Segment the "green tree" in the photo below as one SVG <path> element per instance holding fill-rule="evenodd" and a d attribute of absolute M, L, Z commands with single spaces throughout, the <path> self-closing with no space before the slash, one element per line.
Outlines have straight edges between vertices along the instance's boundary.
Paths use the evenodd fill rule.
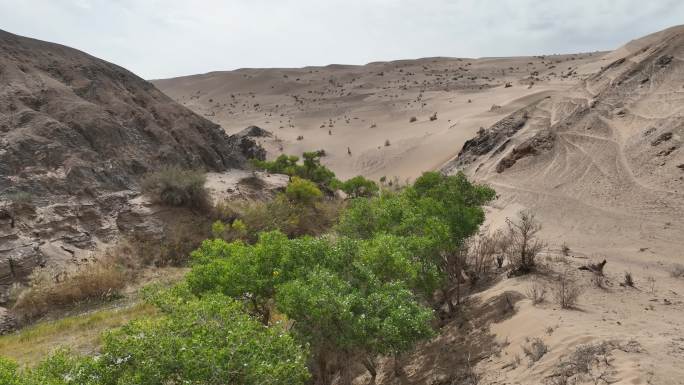
<path fill-rule="evenodd" d="M 367 179 L 362 176 L 356 176 L 340 184 L 340 189 L 347 194 L 352 198 L 363 197 L 369 197 L 374 196 L 378 193 L 379 189 L 378 185 L 374 181 Z"/>
<path fill-rule="evenodd" d="M 398 282 L 382 283 L 373 277 L 372 273 L 366 272 L 366 280 L 351 282 L 345 280 L 328 270 L 319 267 L 305 277 L 287 282 L 279 289 L 276 299 L 278 309 L 294 320 L 294 332 L 301 338 L 311 344 L 314 359 L 311 367 L 317 384 L 330 384 L 336 373 L 340 373 L 342 385 L 351 384 L 352 377 L 350 361 L 362 362 L 372 374 L 376 372 L 371 359 L 378 354 L 396 354 L 410 349 L 419 341 L 434 335 L 430 323 L 432 312 L 418 304 L 411 291 Z"/>

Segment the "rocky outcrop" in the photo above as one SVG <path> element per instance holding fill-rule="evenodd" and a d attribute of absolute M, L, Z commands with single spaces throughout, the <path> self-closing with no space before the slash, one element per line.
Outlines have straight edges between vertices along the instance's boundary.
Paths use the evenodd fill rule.
<path fill-rule="evenodd" d="M 519 160 L 525 157 L 537 155 L 545 151 L 550 151 L 553 147 L 555 139 L 555 135 L 551 132 L 540 132 L 531 138 L 523 142 L 517 146 L 499 161 L 496 167 L 496 171 L 500 173 L 514 165 Z"/>

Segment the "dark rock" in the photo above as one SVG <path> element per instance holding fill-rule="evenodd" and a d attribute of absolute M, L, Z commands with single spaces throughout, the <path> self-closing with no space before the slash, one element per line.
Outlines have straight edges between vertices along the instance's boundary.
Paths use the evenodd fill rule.
<path fill-rule="evenodd" d="M 555 141 L 555 135 L 550 132 L 540 132 L 533 137 L 525 141 L 517 146 L 498 163 L 495 170 L 500 173 L 511 167 L 520 159 L 526 157 L 540 154 L 542 152 L 550 150 L 553 146 Z"/>
<path fill-rule="evenodd" d="M 673 136 L 672 132 L 665 132 L 660 135 L 653 141 L 651 143 L 652 146 L 656 146 L 666 141 L 669 141 Z"/>

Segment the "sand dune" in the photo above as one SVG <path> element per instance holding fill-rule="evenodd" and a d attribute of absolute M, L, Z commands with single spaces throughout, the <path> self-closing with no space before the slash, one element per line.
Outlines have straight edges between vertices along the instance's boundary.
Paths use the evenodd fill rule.
<path fill-rule="evenodd" d="M 273 131 L 275 138 L 264 143 L 272 158 L 281 153 L 296 154 L 306 151 L 324 149 L 328 155 L 324 161 L 340 176 L 345 178 L 360 174 L 376 178 L 397 176 L 401 179 L 415 177 L 424 171 L 437 168 L 456 154 L 465 140 L 473 136 L 480 127 L 487 127 L 517 108 L 561 90 L 569 89 L 586 75 L 576 71 L 601 60 L 602 53 L 509 58 L 462 59 L 448 58 L 432 58 L 375 63 L 359 66 L 337 65 L 296 69 L 245 69 L 154 81 L 157 86 L 177 101 L 224 127 L 231 134 L 251 124 Z M 436 113 L 438 119 L 431 121 L 429 117 Z"/>

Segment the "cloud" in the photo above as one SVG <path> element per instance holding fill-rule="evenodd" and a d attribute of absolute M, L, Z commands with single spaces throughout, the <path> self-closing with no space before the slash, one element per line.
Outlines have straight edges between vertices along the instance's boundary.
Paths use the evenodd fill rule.
<path fill-rule="evenodd" d="M 362 64 L 370 61 L 435 56 L 455 56 L 470 57 L 524 55 L 613 49 L 630 40 L 684 21 L 684 2 L 676 0 L 573 0 L 203 0 L 0 0 L 0 26 L 11 32 L 68 45 L 121 65 L 148 79 L 246 67 L 283 67 L 340 63 Z"/>

